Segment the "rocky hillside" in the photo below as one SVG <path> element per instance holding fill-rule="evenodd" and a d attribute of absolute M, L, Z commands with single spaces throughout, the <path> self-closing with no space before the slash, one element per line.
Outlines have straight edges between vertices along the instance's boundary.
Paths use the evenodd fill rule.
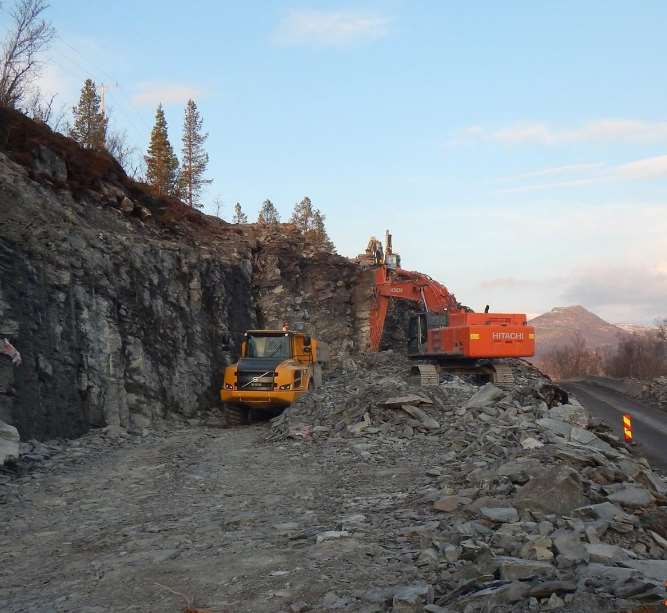
<path fill-rule="evenodd" d="M 530 324 L 536 328 L 537 345 L 536 350 L 536 359 L 553 349 L 571 342 L 576 334 L 581 335 L 586 341 L 589 348 L 593 349 L 615 347 L 620 339 L 626 332 L 620 328 L 605 321 L 582 306 L 571 306 L 567 307 L 557 307 L 546 313 L 530 320 Z"/>
<path fill-rule="evenodd" d="M 292 226 L 284 225 L 268 231 L 254 225 L 235 226 L 192 210 L 175 201 L 153 198 L 143 186 L 130 180 L 112 158 L 103 153 L 82 150 L 77 144 L 13 112 L 0 110 L 0 338 L 7 337 L 23 355 L 23 365 L 16 369 L 7 358 L 0 361 L 0 419 L 17 426 L 23 439 L 79 435 L 91 426 L 116 425 L 138 432 L 157 419 L 178 415 L 188 417 L 216 403 L 222 368 L 231 360 L 245 328 L 304 322 L 310 331 L 331 343 L 334 354 L 353 351 L 363 337 L 355 297 L 359 268 L 345 258 L 315 251 Z"/>

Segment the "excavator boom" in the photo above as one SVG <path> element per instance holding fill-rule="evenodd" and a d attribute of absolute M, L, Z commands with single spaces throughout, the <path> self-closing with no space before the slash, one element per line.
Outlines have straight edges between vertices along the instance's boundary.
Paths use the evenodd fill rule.
<path fill-rule="evenodd" d="M 370 316 L 370 350 L 374 352 L 379 351 L 383 331 L 388 308 L 391 299 L 406 300 L 423 305 L 426 311 L 433 312 L 444 312 L 450 310 L 455 310 L 460 307 L 453 294 L 450 294 L 446 287 L 424 274 L 405 270 L 399 268 L 393 269 L 385 265 L 380 265 L 374 271 L 374 290 L 375 294 Z"/>

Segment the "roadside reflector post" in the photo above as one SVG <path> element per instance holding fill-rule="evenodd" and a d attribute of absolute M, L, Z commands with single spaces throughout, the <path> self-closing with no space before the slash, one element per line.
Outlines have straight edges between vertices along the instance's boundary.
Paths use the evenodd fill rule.
<path fill-rule="evenodd" d="M 633 442 L 632 420 L 629 414 L 624 414 L 622 418 L 624 438 L 625 442 L 629 443 Z"/>

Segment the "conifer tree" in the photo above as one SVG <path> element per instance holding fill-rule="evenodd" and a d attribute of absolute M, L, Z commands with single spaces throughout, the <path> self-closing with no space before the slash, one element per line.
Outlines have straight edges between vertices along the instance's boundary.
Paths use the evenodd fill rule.
<path fill-rule="evenodd" d="M 335 246 L 329 237 L 325 227 L 325 215 L 323 214 L 318 209 L 314 211 L 313 219 L 312 240 L 320 250 L 335 254 Z"/>
<path fill-rule="evenodd" d="M 178 162 L 168 138 L 167 124 L 161 103 L 156 110 L 155 124 L 153 128 L 147 153 L 144 157 L 146 164 L 146 181 L 158 196 L 177 196 L 177 180 Z"/>
<path fill-rule="evenodd" d="M 263 203 L 260 209 L 257 222 L 263 225 L 272 225 L 280 223 L 280 217 L 278 211 L 273 203 L 268 199 L 263 202 Z"/>
<path fill-rule="evenodd" d="M 91 79 L 87 79 L 82 86 L 79 103 L 72 110 L 74 122 L 69 132 L 70 137 L 77 141 L 81 146 L 87 149 L 105 149 L 108 119 L 101 110 L 101 100 L 96 88 L 95 82 Z"/>
<path fill-rule="evenodd" d="M 233 223 L 238 224 L 243 224 L 248 223 L 247 215 L 243 212 L 242 208 L 239 202 L 237 202 L 234 208 Z"/>
<path fill-rule="evenodd" d="M 314 214 L 314 210 L 310 198 L 306 196 L 302 201 L 296 204 L 289 222 L 293 223 L 303 234 L 312 228 Z"/>
<path fill-rule="evenodd" d="M 213 181 L 203 177 L 210 159 L 203 146 L 209 133 L 202 133 L 203 121 L 194 100 L 189 99 L 186 106 L 182 140 L 181 169 L 179 179 L 179 190 L 181 197 L 185 203 L 192 207 L 201 208 L 203 205 L 201 201 L 201 192 L 204 185 L 209 184 Z"/>
<path fill-rule="evenodd" d="M 310 198 L 305 197 L 302 201 L 296 204 L 289 222 L 293 223 L 309 242 L 313 244 L 318 250 L 333 253 L 335 252 L 335 248 L 326 231 L 325 224 L 325 215 L 313 206 Z"/>

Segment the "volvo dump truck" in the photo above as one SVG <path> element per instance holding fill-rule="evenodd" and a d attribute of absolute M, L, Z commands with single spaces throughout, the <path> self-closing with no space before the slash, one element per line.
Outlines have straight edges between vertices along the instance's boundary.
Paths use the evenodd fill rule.
<path fill-rule="evenodd" d="M 328 360 L 328 349 L 325 344 L 303 332 L 284 330 L 250 330 L 245 333 L 238 362 L 225 369 L 223 385 L 220 392 L 226 424 L 230 426 L 246 424 L 259 413 L 276 414 L 293 403 L 308 390 L 321 384 L 323 366 Z"/>

